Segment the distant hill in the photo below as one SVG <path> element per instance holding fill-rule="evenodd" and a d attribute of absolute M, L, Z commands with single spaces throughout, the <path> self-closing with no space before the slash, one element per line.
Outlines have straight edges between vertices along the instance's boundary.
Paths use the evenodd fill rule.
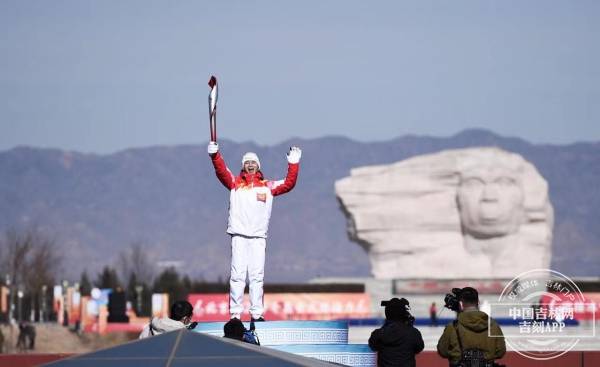
<path fill-rule="evenodd" d="M 35 224 L 56 237 L 64 253 L 65 276 L 78 277 L 85 266 L 94 278 L 100 267 L 115 260 L 119 252 L 133 242 L 142 242 L 153 259 L 182 261 L 185 269 L 190 275 L 210 280 L 229 277 L 229 238 L 225 233 L 229 192 L 216 180 L 204 143 L 196 146 L 177 146 L 131 149 L 108 155 L 96 155 L 50 149 L 20 147 L 0 153 L 0 231 Z M 266 276 L 268 282 L 304 281 L 317 276 L 364 276 L 369 274 L 368 260 L 363 250 L 347 239 L 345 219 L 334 196 L 334 181 L 348 175 L 351 168 L 364 165 L 392 163 L 412 156 L 446 149 L 479 146 L 497 146 L 520 154 L 533 163 L 548 181 L 556 218 L 554 238 L 552 268 L 571 276 L 600 276 L 600 143 L 580 143 L 568 145 L 536 145 L 517 138 L 502 137 L 485 130 L 467 130 L 451 137 L 406 136 L 383 142 L 360 143 L 340 136 L 314 139 L 295 139 L 272 146 L 259 146 L 251 142 L 237 143 L 224 140 L 219 143 L 224 156 L 231 169 L 237 172 L 243 152 L 251 150 L 259 155 L 264 174 L 270 178 L 283 178 L 286 168 L 285 152 L 291 144 L 302 146 L 303 154 L 298 185 L 293 191 L 275 199 L 268 242 Z"/>

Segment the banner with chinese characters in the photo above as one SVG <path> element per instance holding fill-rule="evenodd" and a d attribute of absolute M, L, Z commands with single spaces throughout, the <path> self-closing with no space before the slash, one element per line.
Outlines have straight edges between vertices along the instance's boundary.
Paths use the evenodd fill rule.
<path fill-rule="evenodd" d="M 560 293 L 556 292 L 551 295 L 543 295 L 541 298 L 541 304 L 547 304 L 549 309 L 565 309 L 570 310 L 575 320 L 597 320 L 600 309 L 600 292 L 587 292 L 581 293 L 585 299 L 585 302 L 580 302 L 578 298 L 572 297 L 571 294 Z"/>
<path fill-rule="evenodd" d="M 371 303 L 369 295 L 365 293 L 274 293 L 264 295 L 265 312 L 264 316 L 268 321 L 283 320 L 326 320 L 348 318 L 366 318 L 371 316 L 370 307 Z M 194 307 L 194 321 L 223 321 L 229 319 L 229 294 L 190 294 L 188 300 Z M 250 305 L 248 295 L 244 296 L 244 319 L 249 318 L 248 314 Z"/>

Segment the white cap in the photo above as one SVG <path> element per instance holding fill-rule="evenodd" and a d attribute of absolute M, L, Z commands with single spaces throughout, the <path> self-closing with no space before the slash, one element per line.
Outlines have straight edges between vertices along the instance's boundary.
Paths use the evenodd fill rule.
<path fill-rule="evenodd" d="M 242 160 L 242 169 L 244 164 L 244 163 L 248 161 L 254 161 L 257 163 L 259 171 L 260 169 L 260 162 L 258 156 L 253 152 L 248 152 L 244 154 Z"/>

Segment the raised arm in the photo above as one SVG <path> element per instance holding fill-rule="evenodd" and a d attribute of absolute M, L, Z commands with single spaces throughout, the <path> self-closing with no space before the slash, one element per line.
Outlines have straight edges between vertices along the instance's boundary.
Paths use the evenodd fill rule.
<path fill-rule="evenodd" d="M 218 143 L 214 142 L 210 142 L 207 149 L 215 170 L 216 175 L 220 182 L 227 188 L 231 190 L 235 187 L 235 177 L 228 168 L 219 151 Z"/>
<path fill-rule="evenodd" d="M 288 165 L 288 169 L 287 174 L 285 180 L 271 182 L 270 186 L 272 195 L 275 196 L 283 194 L 288 192 L 292 190 L 296 183 L 299 170 L 299 163 L 301 156 L 301 152 L 300 148 L 296 147 L 291 147 L 287 155 Z"/>

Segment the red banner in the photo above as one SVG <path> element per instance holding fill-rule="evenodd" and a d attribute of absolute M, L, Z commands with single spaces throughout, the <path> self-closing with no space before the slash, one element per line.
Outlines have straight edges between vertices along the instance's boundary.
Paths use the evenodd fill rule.
<path fill-rule="evenodd" d="M 363 318 L 370 317 L 370 307 L 371 303 L 369 295 L 365 293 L 275 293 L 273 294 L 265 294 L 264 298 L 265 308 L 264 318 L 271 321 L 280 320 L 327 320 L 345 318 Z M 188 300 L 194 307 L 194 321 L 225 321 L 229 319 L 229 294 L 190 294 Z M 245 294 L 244 301 L 244 319 L 248 318 L 249 298 Z"/>
<path fill-rule="evenodd" d="M 583 292 L 583 301 L 578 297 L 574 297 L 571 295 L 566 295 L 562 293 L 553 293 L 553 296 L 546 295 L 542 296 L 540 302 L 543 304 L 547 304 L 550 309 L 559 308 L 568 309 L 573 311 L 573 318 L 577 320 L 588 320 L 597 319 L 600 311 L 600 293 L 590 292 Z"/>

